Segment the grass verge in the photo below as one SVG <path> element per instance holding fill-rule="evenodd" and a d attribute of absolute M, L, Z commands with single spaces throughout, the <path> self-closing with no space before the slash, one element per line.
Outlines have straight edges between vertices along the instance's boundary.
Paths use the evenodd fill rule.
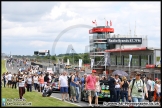
<path fill-rule="evenodd" d="M 51 97 L 42 97 L 40 93 L 33 91 L 31 92 L 26 92 L 23 97 L 27 100 L 25 101 L 18 101 L 15 103 L 19 103 L 19 102 L 27 104 L 30 106 L 30 102 L 31 104 L 31 106 L 42 106 L 40 107 L 50 106 L 57 107 L 55 106 L 62 107 L 66 107 L 64 106 L 73 107 L 79 107 L 77 106 L 76 105 L 65 102 L 62 101 Z M 1 88 L 2 92 L 2 98 L 5 98 L 6 100 L 6 106 L 8 102 L 14 102 L 16 101 L 12 101 L 10 100 L 19 99 L 19 94 L 17 89 L 7 88 L 8 87 L 4 88 Z"/>
<path fill-rule="evenodd" d="M 5 65 L 6 60 L 1 60 L 1 74 L 5 73 L 6 72 L 7 72 Z"/>
<path fill-rule="evenodd" d="M 6 101 L 6 105 L 10 103 L 8 102 L 12 103 L 9 105 L 7 106 L 15 106 L 13 105 L 12 105 L 13 103 L 18 104 L 19 103 L 23 104 L 21 103 L 27 104 L 25 105 L 23 106 L 27 106 L 28 103 L 29 106 L 39 106 L 43 107 L 44 106 L 63 107 L 67 106 L 70 107 L 79 107 L 77 106 L 76 105 L 65 102 L 62 101 L 51 97 L 43 97 L 42 98 L 41 93 L 34 91 L 30 92 L 26 92 L 24 95 L 24 99 L 25 97 L 26 101 L 16 101 L 15 103 L 15 99 L 19 99 L 19 93 L 17 89 L 14 89 L 6 87 L 7 88 L 1 87 L 2 97 L 3 99 L 4 97 Z M 2 60 L 1 63 L 2 71 L 1 69 L 1 74 L 5 72 L 6 72 L 5 61 L 6 60 Z M 15 105 L 17 106 L 19 105 Z M 31 102 L 31 105 L 30 104 Z"/>

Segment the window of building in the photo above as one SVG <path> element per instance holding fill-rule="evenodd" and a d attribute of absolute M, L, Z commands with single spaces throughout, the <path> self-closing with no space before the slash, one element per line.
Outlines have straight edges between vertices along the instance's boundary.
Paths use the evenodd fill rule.
<path fill-rule="evenodd" d="M 116 56 L 115 55 L 112 55 L 110 56 L 111 62 L 110 61 L 111 65 L 116 65 Z"/>
<path fill-rule="evenodd" d="M 107 49 L 115 49 L 115 44 L 107 44 L 106 48 L 107 46 Z"/>
<path fill-rule="evenodd" d="M 106 49 L 106 43 L 98 43 L 94 44 L 94 45 L 96 49 L 96 52 L 99 52 L 107 50 Z"/>
<path fill-rule="evenodd" d="M 117 56 L 117 65 L 122 65 L 121 58 L 120 56 Z"/>
<path fill-rule="evenodd" d="M 149 64 L 153 64 L 153 55 L 149 55 Z"/>
<path fill-rule="evenodd" d="M 139 66 L 139 56 L 137 55 L 132 55 L 132 66 Z"/>
<path fill-rule="evenodd" d="M 155 76 L 155 78 L 161 79 L 161 75 L 156 73 Z"/>
<path fill-rule="evenodd" d="M 128 66 L 129 62 L 129 55 L 124 55 L 124 66 Z"/>
<path fill-rule="evenodd" d="M 143 67 L 147 66 L 145 65 L 148 64 L 148 55 L 141 55 L 141 66 Z"/>

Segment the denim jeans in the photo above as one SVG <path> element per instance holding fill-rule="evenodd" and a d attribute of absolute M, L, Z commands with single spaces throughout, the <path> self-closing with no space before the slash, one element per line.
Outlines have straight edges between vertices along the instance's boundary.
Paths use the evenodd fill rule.
<path fill-rule="evenodd" d="M 34 89 L 37 90 L 38 84 L 36 83 L 34 83 Z"/>
<path fill-rule="evenodd" d="M 132 101 L 135 102 L 142 102 L 143 100 L 143 98 L 133 97 L 132 96 Z M 133 106 L 136 107 L 141 107 L 139 106 Z"/>
<path fill-rule="evenodd" d="M 80 95 L 79 87 L 75 87 L 76 89 L 76 100 L 79 101 L 79 93 Z"/>
<path fill-rule="evenodd" d="M 116 102 L 116 95 L 115 88 L 110 88 L 110 102 Z"/>
<path fill-rule="evenodd" d="M 32 92 L 32 84 L 27 84 L 27 91 L 30 92 L 28 91 Z"/>
<path fill-rule="evenodd" d="M 116 102 L 119 102 L 120 90 L 120 88 L 115 88 L 116 96 Z"/>
<path fill-rule="evenodd" d="M 126 102 L 128 102 L 128 91 L 121 91 L 121 96 L 122 102 L 125 102 L 124 99 L 125 96 Z"/>

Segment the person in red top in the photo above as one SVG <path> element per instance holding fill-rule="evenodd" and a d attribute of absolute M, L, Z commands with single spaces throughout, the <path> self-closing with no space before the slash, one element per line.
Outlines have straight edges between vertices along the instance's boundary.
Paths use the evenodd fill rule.
<path fill-rule="evenodd" d="M 88 96 L 89 106 L 92 107 L 92 103 L 91 105 L 92 101 L 93 98 L 95 93 L 96 77 L 96 74 L 95 76 L 96 70 L 92 70 L 92 74 L 87 76 L 85 86 L 85 90 L 87 90 Z"/>
<path fill-rule="evenodd" d="M 38 79 L 40 88 L 40 92 L 43 92 L 44 82 L 44 78 L 43 74 L 41 74 Z"/>

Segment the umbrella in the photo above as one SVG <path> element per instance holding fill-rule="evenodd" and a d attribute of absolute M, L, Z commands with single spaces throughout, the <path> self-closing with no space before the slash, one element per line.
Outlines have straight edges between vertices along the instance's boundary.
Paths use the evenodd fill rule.
<path fill-rule="evenodd" d="M 128 74 L 124 71 L 120 70 L 116 70 L 111 74 L 113 75 L 118 74 L 120 76 L 128 76 Z"/>

